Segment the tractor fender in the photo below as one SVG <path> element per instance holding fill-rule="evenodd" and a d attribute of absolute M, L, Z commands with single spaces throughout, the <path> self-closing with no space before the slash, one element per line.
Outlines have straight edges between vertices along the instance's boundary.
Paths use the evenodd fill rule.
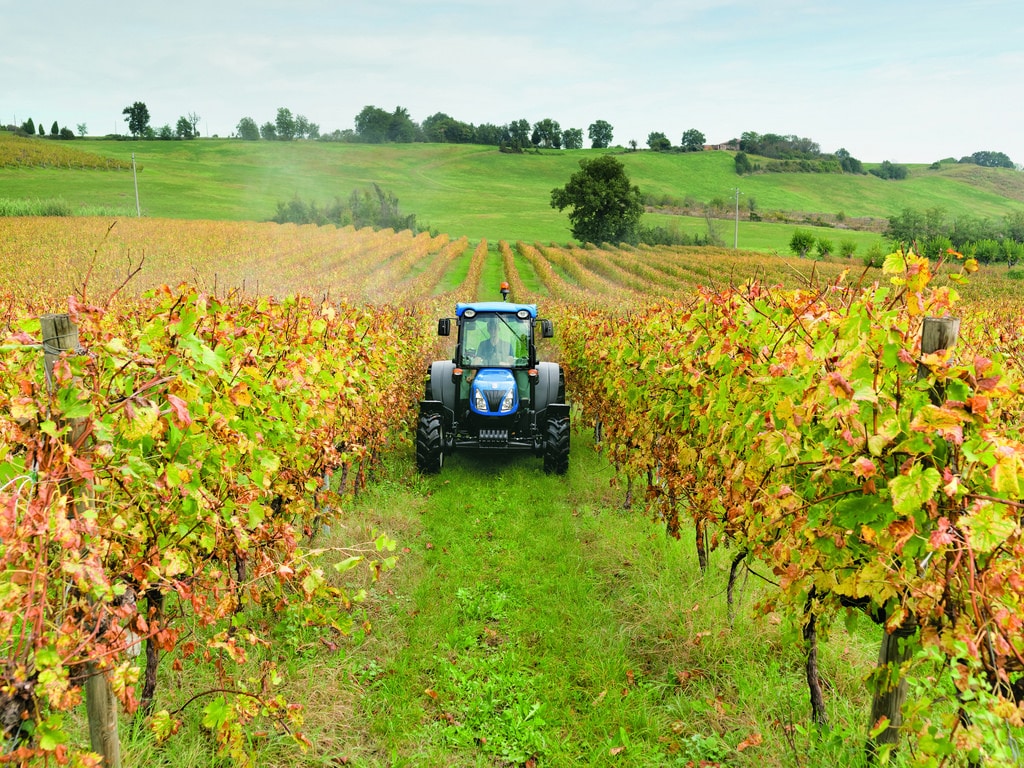
<path fill-rule="evenodd" d="M 537 364 L 538 381 L 535 387 L 535 410 L 539 413 L 547 409 L 548 405 L 564 402 L 564 381 L 560 367 L 557 363 L 549 362 L 541 362 Z"/>
<path fill-rule="evenodd" d="M 453 380 L 454 362 L 447 360 L 436 361 L 431 364 L 430 377 L 430 387 L 431 399 L 440 401 L 448 411 L 454 411 L 458 386 Z"/>

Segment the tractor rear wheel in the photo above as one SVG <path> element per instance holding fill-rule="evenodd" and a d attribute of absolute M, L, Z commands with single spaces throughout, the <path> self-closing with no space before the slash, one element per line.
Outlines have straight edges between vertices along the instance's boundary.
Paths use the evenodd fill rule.
<path fill-rule="evenodd" d="M 567 473 L 569 465 L 570 439 L 570 422 L 568 417 L 556 419 L 549 419 L 546 425 L 544 447 L 544 472 L 551 474 L 563 475 Z"/>
<path fill-rule="evenodd" d="M 421 413 L 417 424 L 416 441 L 416 457 L 418 469 L 423 473 L 432 474 L 438 473 L 442 470 L 444 455 L 443 428 L 442 416 L 437 413 Z"/>

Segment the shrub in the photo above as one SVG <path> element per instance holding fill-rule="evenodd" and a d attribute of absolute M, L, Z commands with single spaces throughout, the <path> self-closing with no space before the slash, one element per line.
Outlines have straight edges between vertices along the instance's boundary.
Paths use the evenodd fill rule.
<path fill-rule="evenodd" d="M 814 245 L 816 241 L 816 237 L 812 232 L 805 230 L 797 229 L 794 232 L 789 245 L 792 252 L 802 257 L 806 257 L 808 252 Z"/>

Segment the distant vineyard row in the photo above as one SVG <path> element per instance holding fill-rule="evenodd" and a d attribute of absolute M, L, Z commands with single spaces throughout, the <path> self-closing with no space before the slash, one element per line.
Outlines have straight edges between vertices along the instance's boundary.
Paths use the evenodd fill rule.
<path fill-rule="evenodd" d="M 0 130 L 0 167 L 51 168 L 61 168 L 95 170 L 127 170 L 131 168 L 131 163 L 105 157 L 71 147 L 59 142 L 25 138 Z"/>

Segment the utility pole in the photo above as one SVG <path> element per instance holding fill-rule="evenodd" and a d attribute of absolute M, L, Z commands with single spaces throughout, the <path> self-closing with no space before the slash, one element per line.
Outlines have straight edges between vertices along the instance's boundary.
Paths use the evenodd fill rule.
<path fill-rule="evenodd" d="M 141 211 L 139 199 L 139 195 L 137 179 L 137 175 L 135 157 L 134 151 L 132 154 L 132 167 L 134 182 L 137 211 L 137 217 L 141 218 Z"/>
<path fill-rule="evenodd" d="M 734 240 L 734 249 L 738 249 L 738 235 L 739 213 L 739 208 L 738 204 L 740 193 L 739 187 L 734 188 L 735 202 L 735 217 Z"/>

